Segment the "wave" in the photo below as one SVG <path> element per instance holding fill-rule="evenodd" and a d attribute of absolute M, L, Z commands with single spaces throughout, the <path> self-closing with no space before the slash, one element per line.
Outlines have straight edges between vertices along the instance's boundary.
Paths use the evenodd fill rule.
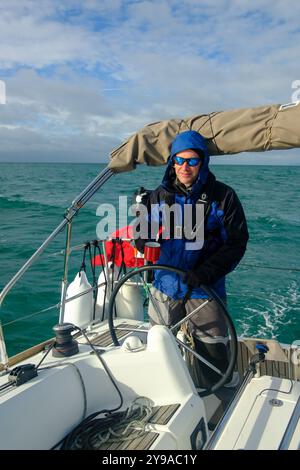
<path fill-rule="evenodd" d="M 264 231 L 269 228 L 273 231 L 273 229 L 280 230 L 286 230 L 290 227 L 293 228 L 298 225 L 299 228 L 299 218 L 296 218 L 297 214 L 292 213 L 291 215 L 286 213 L 283 218 L 283 216 L 276 215 L 276 217 L 271 215 L 259 216 L 256 217 L 252 215 L 247 218 L 249 224 L 253 225 L 255 230 L 262 230 Z"/>
<path fill-rule="evenodd" d="M 297 325 L 300 309 L 299 305 L 300 295 L 299 287 L 295 281 L 291 281 L 284 293 L 278 292 L 272 292 L 267 296 L 257 296 L 254 294 L 249 298 L 250 304 L 245 305 L 243 309 L 244 315 L 236 319 L 240 337 L 254 336 L 265 338 L 272 338 L 280 341 L 287 342 L 294 340 L 298 333 L 290 325 Z"/>
<path fill-rule="evenodd" d="M 62 209 L 58 206 L 47 203 L 43 203 L 35 201 L 25 199 L 20 195 L 19 196 L 18 194 L 7 197 L 0 195 L 0 204 L 1 208 L 8 209 L 32 209 L 35 207 L 42 207 L 42 208 L 46 207 L 57 208 Z"/>
<path fill-rule="evenodd" d="M 48 208 L 51 210 L 58 210 L 58 213 L 63 213 L 64 210 L 71 205 L 70 201 L 59 204 L 47 200 L 47 196 L 45 196 L 45 202 L 38 201 L 27 199 L 19 195 L 13 195 L 8 197 L 0 195 L 0 205 L 1 209 L 11 209 L 9 210 L 16 209 L 16 210 L 25 209 L 29 211 L 27 212 L 34 211 L 38 208 L 44 210 Z M 91 207 L 96 204 L 91 204 L 90 209 L 88 205 L 86 207 L 88 211 L 93 213 L 96 211 Z"/>

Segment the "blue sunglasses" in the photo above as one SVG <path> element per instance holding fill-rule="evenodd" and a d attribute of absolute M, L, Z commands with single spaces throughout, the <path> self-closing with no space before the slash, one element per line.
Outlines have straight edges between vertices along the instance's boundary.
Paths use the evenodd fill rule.
<path fill-rule="evenodd" d="M 198 165 L 202 159 L 198 157 L 188 158 L 183 158 L 176 155 L 173 157 L 173 161 L 177 164 L 181 166 L 186 162 L 188 165 L 189 166 L 194 167 Z"/>

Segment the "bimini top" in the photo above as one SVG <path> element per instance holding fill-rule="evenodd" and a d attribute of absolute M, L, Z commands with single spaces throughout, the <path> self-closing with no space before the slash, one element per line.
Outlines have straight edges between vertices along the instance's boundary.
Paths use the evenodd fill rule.
<path fill-rule="evenodd" d="M 183 119 L 175 119 L 154 123 L 143 128 L 131 137 L 119 147 L 111 151 L 111 158 L 108 166 L 115 173 L 134 170 L 137 164 L 146 164 L 152 166 L 164 165 L 167 161 L 170 151 L 170 145 L 177 134 L 187 130 L 194 130 L 198 132 L 207 140 L 208 150 L 210 155 L 236 154 L 242 152 L 256 152 L 270 150 L 295 148 L 300 146 L 300 135 L 299 131 L 300 113 L 299 102 L 283 105 L 270 105 L 253 108 L 237 109 L 198 115 Z"/>

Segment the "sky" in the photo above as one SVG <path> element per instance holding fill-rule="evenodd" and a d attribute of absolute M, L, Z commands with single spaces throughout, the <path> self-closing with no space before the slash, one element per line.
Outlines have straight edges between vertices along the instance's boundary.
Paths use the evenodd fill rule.
<path fill-rule="evenodd" d="M 107 162 L 111 150 L 146 124 L 170 118 L 181 118 L 215 111 L 280 103 L 287 103 L 300 98 L 300 2 L 295 0 L 14 0 L 0 0 L 0 161 L 65 162 Z M 214 163 L 277 164 L 300 164 L 300 149 L 246 154 L 213 158 Z"/>

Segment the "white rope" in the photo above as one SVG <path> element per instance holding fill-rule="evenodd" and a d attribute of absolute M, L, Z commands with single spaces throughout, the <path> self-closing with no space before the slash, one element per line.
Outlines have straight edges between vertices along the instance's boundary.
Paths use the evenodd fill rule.
<path fill-rule="evenodd" d="M 94 432 L 91 430 L 92 435 L 89 440 L 90 445 L 94 449 L 100 448 L 104 443 L 112 443 L 128 441 L 142 437 L 147 432 L 146 429 L 147 424 L 153 412 L 153 406 L 151 400 L 146 397 L 137 397 L 127 409 L 123 417 L 116 419 L 115 423 L 111 424 L 109 428 L 103 429 L 99 429 Z M 79 435 L 74 444 L 76 445 L 72 448 L 80 448 L 82 440 Z M 93 421 L 90 422 L 91 426 L 93 426 Z M 88 434 L 89 430 L 84 431 Z"/>

